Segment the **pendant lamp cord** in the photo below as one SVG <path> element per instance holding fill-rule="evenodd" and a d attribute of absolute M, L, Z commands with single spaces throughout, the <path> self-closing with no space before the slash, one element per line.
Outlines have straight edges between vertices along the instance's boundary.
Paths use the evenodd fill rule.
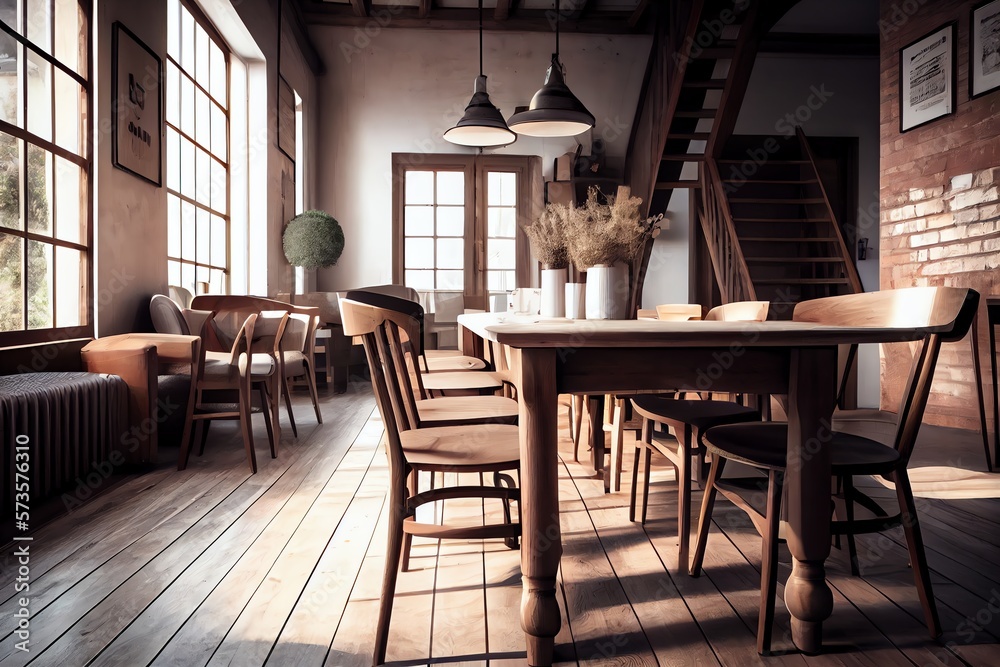
<path fill-rule="evenodd" d="M 556 54 L 558 58 L 560 49 L 559 48 L 559 27 L 561 20 L 560 5 L 560 1 L 556 0 L 555 4 L 556 10 Z"/>
<path fill-rule="evenodd" d="M 478 6 L 479 12 L 479 53 L 480 75 L 483 76 L 483 0 L 479 0 Z"/>

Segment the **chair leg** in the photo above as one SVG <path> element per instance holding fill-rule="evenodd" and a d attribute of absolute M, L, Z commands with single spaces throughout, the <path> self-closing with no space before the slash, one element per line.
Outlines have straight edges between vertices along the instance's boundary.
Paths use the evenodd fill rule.
<path fill-rule="evenodd" d="M 778 535 L 780 523 L 780 508 L 783 484 L 783 471 L 770 470 L 766 514 L 766 526 L 765 533 L 762 537 L 762 548 L 760 604 L 757 637 L 757 653 L 764 654 L 770 652 L 774 617 L 777 576 Z"/>
<path fill-rule="evenodd" d="M 625 412 L 624 399 L 612 399 L 615 401 L 613 414 L 611 452 L 611 466 L 610 489 L 611 493 L 616 493 L 620 491 L 623 462 L 623 450 L 624 432 Z"/>
<path fill-rule="evenodd" d="M 271 401 L 265 408 L 270 407 L 274 433 L 274 437 L 271 443 L 271 454 L 272 458 L 276 458 L 276 448 L 281 438 L 281 431 L 279 415 L 280 401 L 280 380 L 276 374 L 272 374 L 270 381 L 267 386 Z"/>
<path fill-rule="evenodd" d="M 571 412 L 573 420 L 574 461 L 579 463 L 579 450 L 584 409 L 584 396 L 580 395 L 571 395 Z"/>
<path fill-rule="evenodd" d="M 268 399 L 267 392 L 264 384 L 260 384 L 258 389 L 262 405 L 261 410 L 263 414 L 266 429 L 268 436 L 269 444 L 272 458 L 275 458 L 275 438 L 273 428 L 272 419 L 270 411 L 270 403 Z"/>
<path fill-rule="evenodd" d="M 860 564 L 858 559 L 855 535 L 854 536 L 853 527 L 855 518 L 854 507 L 854 492 L 853 479 L 850 475 L 843 478 L 843 493 L 845 504 L 845 510 L 847 525 L 846 541 L 847 541 L 851 567 L 852 576 L 860 576 Z"/>
<path fill-rule="evenodd" d="M 699 529 L 692 562 L 689 569 L 689 574 L 694 577 L 700 576 L 714 504 L 717 492 L 716 483 L 721 476 L 725 466 L 725 459 L 717 455 L 713 455 L 711 467 L 705 489 L 699 521 Z"/>
<path fill-rule="evenodd" d="M 281 388 L 282 395 L 283 393 L 285 405 L 291 428 L 293 433 L 293 437 L 297 438 L 297 427 L 294 418 L 290 397 L 290 393 L 287 376 L 280 378 Z"/>
<path fill-rule="evenodd" d="M 940 622 L 933 593 L 929 569 L 925 553 L 922 536 L 917 517 L 917 511 L 906 470 L 901 467 L 894 474 L 897 497 L 900 505 L 902 522 L 917 589 L 930 635 L 935 638 L 941 634 Z"/>
<path fill-rule="evenodd" d="M 378 620 L 377 624 L 373 658 L 373 666 L 381 665 L 385 663 L 388 636 L 395 590 L 404 540 L 403 525 L 405 518 L 404 506 L 405 500 L 399 497 L 395 498 L 390 497 L 389 512 L 389 533 L 386 548 L 386 554 Z M 403 495 L 398 492 L 389 495 L 396 496 Z"/>
<path fill-rule="evenodd" d="M 199 448 L 199 456 L 203 456 L 205 451 L 209 430 L 212 420 L 207 419 L 200 421 L 199 428 L 200 443 Z"/>
<path fill-rule="evenodd" d="M 495 470 L 494 475 L 494 485 L 498 488 L 502 488 L 515 489 L 515 483 L 511 476 Z M 504 523 L 508 525 L 512 523 L 511 503 L 509 498 L 505 498 L 503 501 Z M 508 537 L 503 539 L 505 544 L 510 549 L 519 549 L 519 541 L 517 537 Z"/>
<path fill-rule="evenodd" d="M 401 553 L 401 562 L 400 569 L 405 572 L 409 570 L 409 564 L 412 541 L 412 535 L 404 532 L 402 536 Z M 407 479 L 407 484 L 408 498 L 416 495 L 418 491 L 418 478 L 419 474 L 417 470 L 411 470 Z M 432 471 L 431 475 L 432 489 L 433 487 L 434 473 Z M 414 518 L 405 520 L 416 520 Z"/>
<path fill-rule="evenodd" d="M 687 571 L 689 561 L 690 525 L 691 478 L 689 468 L 690 463 L 692 431 L 690 425 L 685 424 L 682 437 L 679 443 L 678 458 L 678 464 L 676 468 L 678 487 L 678 536 L 679 540 L 678 561 L 678 572 Z"/>
<path fill-rule="evenodd" d="M 318 425 L 323 423 L 320 407 L 318 404 L 318 396 L 315 373 L 311 363 L 307 360 L 305 364 L 307 381 Z"/>
<path fill-rule="evenodd" d="M 257 473 L 257 466 L 253 436 L 251 418 L 252 411 L 251 406 L 251 388 L 248 381 L 246 384 L 240 387 L 239 394 L 240 422 L 242 434 L 248 460 L 252 473 Z"/>
<path fill-rule="evenodd" d="M 640 454 L 641 450 L 646 450 L 648 445 L 651 441 L 652 421 L 644 417 L 642 424 L 641 441 L 637 442 L 634 451 L 632 474 L 632 482 L 630 492 L 630 503 L 629 518 L 630 522 L 634 522 L 636 506 L 638 481 L 638 474 L 640 463 Z"/>
<path fill-rule="evenodd" d="M 649 491 L 650 487 L 651 465 L 652 448 L 646 448 L 644 456 L 644 472 L 643 495 L 643 506 L 641 520 L 641 524 L 645 525 L 647 517 Z"/>

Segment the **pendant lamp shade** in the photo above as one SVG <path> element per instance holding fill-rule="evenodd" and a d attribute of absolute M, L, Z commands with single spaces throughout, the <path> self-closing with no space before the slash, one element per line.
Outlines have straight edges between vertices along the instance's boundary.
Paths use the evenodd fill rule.
<path fill-rule="evenodd" d="M 509 128 L 518 134 L 537 137 L 552 137 L 575 136 L 595 126 L 595 118 L 565 84 L 562 67 L 557 53 L 552 55 L 552 60 L 547 72 L 544 85 L 534 95 L 527 110 L 517 112 L 509 118 Z"/>
<path fill-rule="evenodd" d="M 491 103 L 487 90 L 487 77 L 481 74 L 475 80 L 474 93 L 462 117 L 455 126 L 446 131 L 443 136 L 445 140 L 458 145 L 477 147 L 485 147 L 502 146 L 512 143 L 517 139 L 516 134 L 509 129 L 499 109 Z"/>

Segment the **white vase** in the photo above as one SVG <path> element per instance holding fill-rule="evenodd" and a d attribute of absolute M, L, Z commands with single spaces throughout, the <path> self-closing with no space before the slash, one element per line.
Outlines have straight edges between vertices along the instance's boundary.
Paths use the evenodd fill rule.
<path fill-rule="evenodd" d="M 565 288 L 567 277 L 567 268 L 543 269 L 541 277 L 541 306 L 540 315 L 544 317 L 564 317 L 565 311 Z"/>
<path fill-rule="evenodd" d="M 567 283 L 565 289 L 566 317 L 572 319 L 581 319 L 585 318 L 586 306 L 586 283 Z"/>
<path fill-rule="evenodd" d="M 588 269 L 586 287 L 586 319 L 624 319 L 626 315 L 628 288 L 628 267 L 623 265 L 608 266 L 604 265 L 598 265 Z"/>

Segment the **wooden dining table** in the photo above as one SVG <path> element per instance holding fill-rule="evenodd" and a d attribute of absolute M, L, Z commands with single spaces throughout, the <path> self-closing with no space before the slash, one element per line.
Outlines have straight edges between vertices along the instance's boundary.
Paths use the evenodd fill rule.
<path fill-rule="evenodd" d="M 668 322 L 652 320 L 574 320 L 488 313 L 458 316 L 467 344 L 479 338 L 510 347 L 511 377 L 518 391 L 521 465 L 522 579 L 521 621 L 529 665 L 552 665 L 555 637 L 562 625 L 556 597 L 556 576 L 562 550 L 558 500 L 557 395 L 681 389 L 762 394 L 787 394 L 789 420 L 786 480 L 787 543 L 793 559 L 792 571 L 784 589 L 794 644 L 808 654 L 821 651 L 823 622 L 833 611 L 833 597 L 825 579 L 825 561 L 830 551 L 830 454 L 828 450 L 836 387 L 838 344 L 899 342 L 917 339 L 934 329 L 829 326 L 803 322 Z"/>

